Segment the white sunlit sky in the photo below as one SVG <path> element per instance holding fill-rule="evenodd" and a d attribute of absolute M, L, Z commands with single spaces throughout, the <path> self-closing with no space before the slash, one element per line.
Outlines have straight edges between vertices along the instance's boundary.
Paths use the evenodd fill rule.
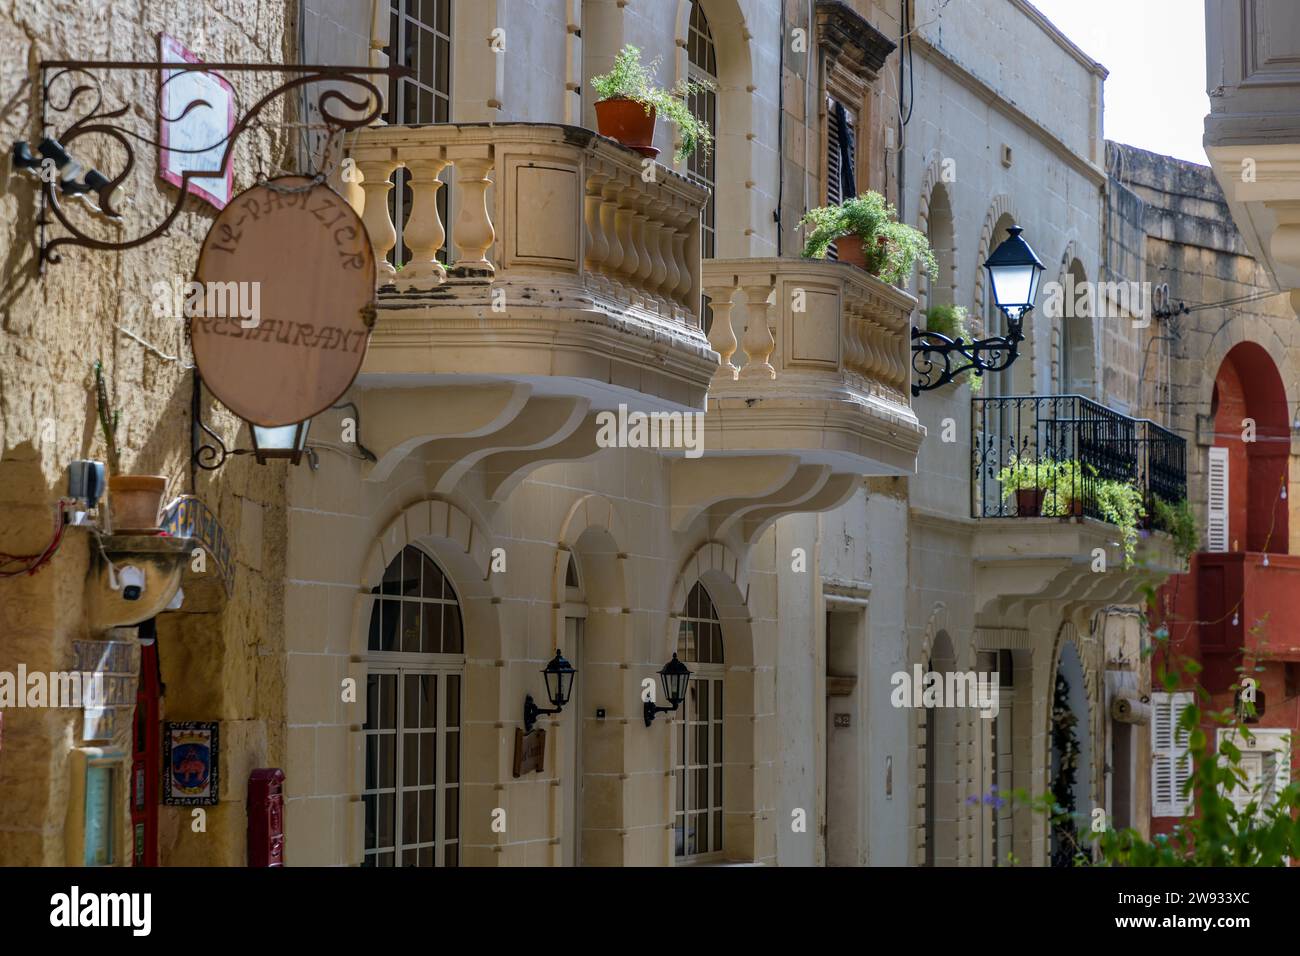
<path fill-rule="evenodd" d="M 1204 0 L 1031 0 L 1071 41 L 1110 71 L 1105 84 L 1105 138 L 1208 166 L 1202 143 L 1204 118 L 1209 110 L 1205 72 Z"/>

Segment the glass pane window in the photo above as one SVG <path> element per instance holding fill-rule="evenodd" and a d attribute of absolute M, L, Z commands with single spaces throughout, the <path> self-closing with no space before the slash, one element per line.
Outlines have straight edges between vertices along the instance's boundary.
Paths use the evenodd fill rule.
<path fill-rule="evenodd" d="M 682 859 L 722 853 L 723 847 L 723 688 L 724 684 L 722 627 L 716 607 L 702 584 L 696 583 L 688 595 L 679 624 L 678 657 L 684 662 L 689 662 L 694 673 L 688 685 L 687 699 L 675 722 L 674 808 L 675 856 Z"/>
<path fill-rule="evenodd" d="M 461 699 L 463 663 L 460 609 L 453 588 L 437 564 L 420 549 L 408 545 L 386 570 L 371 611 L 366 707 L 363 798 L 365 823 L 364 866 L 419 866 L 458 865 L 459 823 Z"/>

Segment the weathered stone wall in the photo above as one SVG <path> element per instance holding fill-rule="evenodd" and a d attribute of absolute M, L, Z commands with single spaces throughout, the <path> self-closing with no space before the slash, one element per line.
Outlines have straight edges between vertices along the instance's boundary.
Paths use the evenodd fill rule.
<path fill-rule="evenodd" d="M 1197 417 L 1210 414 L 1212 388 L 1221 363 L 1233 346 L 1242 341 L 1258 342 L 1275 362 L 1284 385 L 1291 388 L 1300 369 L 1300 339 L 1295 331 L 1296 319 L 1285 294 L 1275 294 L 1266 270 L 1251 256 L 1233 222 L 1221 190 L 1208 167 L 1118 144 L 1113 175 L 1145 204 L 1147 279 L 1153 283 L 1169 283 L 1172 300 L 1197 308 L 1191 314 L 1153 321 L 1147 336 L 1166 336 L 1167 362 L 1151 358 L 1143 388 L 1145 414 L 1187 439 L 1188 497 L 1201 529 L 1205 528 L 1206 492 L 1204 481 L 1208 447 L 1213 440 L 1204 426 L 1199 437 Z M 1297 547 L 1296 522 L 1292 517 L 1292 552 Z M 1258 296 L 1252 300 L 1222 306 L 1215 303 Z M 1299 477 L 1292 453 L 1291 481 Z M 1288 502 L 1295 515 L 1294 495 Z"/>
<path fill-rule="evenodd" d="M 101 359 L 114 406 L 122 411 L 119 438 L 122 471 L 168 477 L 168 497 L 193 490 L 216 511 L 234 545 L 237 584 L 229 601 L 159 617 L 166 718 L 221 720 L 223 774 L 220 805 L 209 810 L 206 834 L 191 831 L 189 810 L 162 808 L 161 862 L 241 865 L 244 858 L 244 790 L 248 767 L 279 764 L 283 757 L 279 664 L 272 653 L 280 644 L 284 466 L 260 467 L 242 456 L 189 487 L 191 359 L 180 322 L 153 314 L 152 285 L 190 276 L 214 210 L 192 198 L 164 237 L 122 253 L 64 246 L 61 261 L 39 272 L 35 244 L 39 199 L 32 179 L 14 175 L 0 187 L 0 551 L 38 553 L 50 539 L 54 504 L 65 489 L 64 469 L 73 458 L 105 458 L 91 389 L 93 362 Z M 283 62 L 293 49 L 295 3 L 284 0 L 234 0 L 200 5 L 130 1 L 110 5 L 5 3 L 0 6 L 0 136 L 6 144 L 41 139 L 40 59 L 154 60 L 164 30 L 208 61 Z M 63 863 L 70 748 L 81 745 L 79 715 L 71 711 L 6 711 L 0 766 L 0 864 Z M 85 530 L 72 530 L 50 564 L 34 576 L 0 580 L 0 670 L 61 670 L 72 666 L 71 640 L 97 638 L 85 625 L 86 577 L 96 550 Z M 148 233 L 166 214 L 177 192 L 157 178 L 156 149 L 135 141 L 136 170 L 117 190 L 123 225 L 105 226 L 74 205 L 67 215 L 103 238 L 118 239 Z M 287 161 L 290 142 L 278 104 L 235 152 L 234 187 L 238 191 Z M 109 74 L 104 87 L 105 101 L 129 106 L 123 122 L 147 138 L 156 137 L 153 73 Z M 68 146 L 79 161 L 113 176 L 122 169 L 124 152 L 104 138 L 86 136 Z M 202 412 L 230 446 L 248 447 L 247 431 L 209 397 Z M 245 105 L 254 101 L 276 81 L 274 75 L 238 74 L 232 78 Z M 46 113 L 55 136 L 76 117 Z M 127 819 L 126 787 L 120 792 L 119 819 Z M 130 842 L 118 843 L 118 858 L 129 860 Z"/>

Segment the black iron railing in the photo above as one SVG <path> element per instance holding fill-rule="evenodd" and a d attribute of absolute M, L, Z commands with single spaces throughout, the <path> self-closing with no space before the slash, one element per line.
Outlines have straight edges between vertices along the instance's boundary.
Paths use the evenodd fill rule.
<path fill-rule="evenodd" d="M 1183 438 L 1149 420 L 1142 420 L 1138 422 L 1141 459 L 1139 463 L 1139 481 L 1146 494 L 1146 508 L 1149 515 L 1154 515 L 1154 501 L 1156 497 L 1173 504 L 1186 497 L 1186 443 Z"/>
<path fill-rule="evenodd" d="M 1105 482 L 1122 482 L 1139 488 L 1150 512 L 1154 495 L 1173 503 L 1185 497 L 1185 443 L 1180 437 L 1148 421 L 1133 419 L 1078 395 L 973 398 L 972 403 L 972 513 L 974 517 L 1090 517 L 1106 521 L 1101 494 Z"/>

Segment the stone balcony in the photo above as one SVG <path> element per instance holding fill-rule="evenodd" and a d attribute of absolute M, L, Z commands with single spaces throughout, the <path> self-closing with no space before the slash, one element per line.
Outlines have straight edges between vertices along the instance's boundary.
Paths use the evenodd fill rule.
<path fill-rule="evenodd" d="M 703 262 L 703 287 L 713 315 L 708 340 L 722 359 L 710 388 L 704 426 L 705 458 L 673 462 L 674 526 L 682 531 L 698 521 L 707 522 L 710 534 L 721 534 L 737 523 L 745 539 L 751 541 L 782 513 L 823 511 L 843 503 L 867 476 L 913 475 L 917 452 L 924 433 L 910 405 L 910 321 L 916 299 L 848 264 L 794 258 L 708 259 Z"/>
<path fill-rule="evenodd" d="M 589 130 L 558 125 L 509 123 L 371 127 L 359 133 L 349 152 L 364 180 L 349 198 L 360 209 L 379 263 L 378 315 L 358 384 L 368 443 L 378 457 L 368 476 L 381 481 L 415 448 L 435 442 L 429 456 L 439 475 L 438 491 L 447 492 L 470 468 L 481 467 L 489 496 L 502 499 L 530 470 L 544 463 L 584 458 L 597 450 L 595 414 L 624 405 L 647 413 L 700 411 L 719 363 L 700 326 L 700 216 L 708 191 Z M 400 227 L 404 252 L 399 268 L 388 261 L 399 239 L 391 195 L 400 166 L 409 200 Z M 443 224 L 438 194 L 450 186 L 451 223 Z"/>
<path fill-rule="evenodd" d="M 1225 194 L 1233 218 L 1254 258 L 1266 266 L 1279 288 L 1292 290 L 1292 305 L 1300 312 L 1300 6 L 1279 0 L 1210 0 L 1206 3 L 1207 31 L 1207 88 L 1210 92 L 1210 113 L 1205 120 L 1205 148 L 1216 177 Z"/>

